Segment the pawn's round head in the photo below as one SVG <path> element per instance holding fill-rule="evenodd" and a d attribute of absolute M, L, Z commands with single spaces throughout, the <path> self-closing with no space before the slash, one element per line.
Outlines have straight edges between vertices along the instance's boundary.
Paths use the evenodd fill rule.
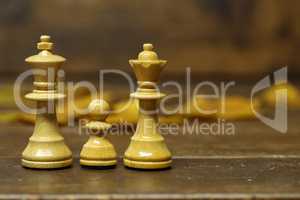
<path fill-rule="evenodd" d="M 89 115 L 89 116 L 91 120 L 95 120 L 104 121 L 108 115 L 110 110 L 110 105 L 105 100 L 101 99 L 95 99 L 91 101 L 88 107 Z"/>
<path fill-rule="evenodd" d="M 158 54 L 157 56 L 156 52 L 153 51 L 153 47 L 154 48 L 152 44 L 148 43 L 144 43 L 146 44 L 143 44 L 143 51 L 139 53 L 138 58 L 140 60 L 150 60 L 150 61 L 154 60 L 158 60 Z"/>

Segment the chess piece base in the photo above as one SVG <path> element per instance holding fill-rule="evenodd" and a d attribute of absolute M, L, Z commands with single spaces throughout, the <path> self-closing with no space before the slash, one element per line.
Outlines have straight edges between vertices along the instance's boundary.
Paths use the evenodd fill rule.
<path fill-rule="evenodd" d="M 107 139 L 97 136 L 91 135 L 88 141 L 83 147 L 80 154 L 80 163 L 81 165 L 90 166 L 109 166 L 116 165 L 117 162 L 116 157 L 116 152 L 113 146 Z"/>
<path fill-rule="evenodd" d="M 169 168 L 171 166 L 172 160 L 162 161 L 139 161 L 131 160 L 124 158 L 123 161 L 124 161 L 124 165 L 131 168 L 142 169 L 158 169 Z"/>
<path fill-rule="evenodd" d="M 87 166 L 100 166 L 98 167 L 104 166 L 102 167 L 107 166 L 113 166 L 117 164 L 117 161 L 115 160 L 90 160 L 80 159 L 80 165 Z"/>
<path fill-rule="evenodd" d="M 34 161 L 22 159 L 22 166 L 29 168 L 42 169 L 49 169 L 62 168 L 66 167 L 71 166 L 72 163 L 72 159 L 63 160 L 59 161 Z"/>

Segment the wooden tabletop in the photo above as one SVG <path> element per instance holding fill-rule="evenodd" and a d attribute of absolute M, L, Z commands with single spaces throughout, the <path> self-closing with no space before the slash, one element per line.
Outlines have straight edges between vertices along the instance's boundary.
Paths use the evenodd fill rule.
<path fill-rule="evenodd" d="M 33 126 L 20 124 L 14 125 L 1 125 L 0 134 L 1 139 L 0 152 L 0 198 L 5 199 L 27 198 L 32 199 L 158 199 L 246 199 L 255 198 L 259 199 L 300 198 L 300 127 L 299 123 L 300 113 L 290 113 L 288 133 L 284 134 L 275 131 L 257 120 L 233 122 L 236 128 L 234 135 L 179 134 L 175 135 L 165 134 L 166 141 L 174 156 L 174 161 L 171 169 L 160 171 L 144 171 L 125 168 L 122 163 L 122 156 L 129 143 L 130 134 L 112 135 L 108 136 L 117 149 L 119 160 L 117 167 L 108 169 L 83 168 L 79 166 L 78 158 L 80 150 L 87 137 L 86 135 L 80 135 L 77 128 L 62 128 L 66 142 L 73 151 L 74 161 L 72 168 L 56 170 L 33 170 L 23 168 L 20 164 L 20 156 L 33 130 Z"/>

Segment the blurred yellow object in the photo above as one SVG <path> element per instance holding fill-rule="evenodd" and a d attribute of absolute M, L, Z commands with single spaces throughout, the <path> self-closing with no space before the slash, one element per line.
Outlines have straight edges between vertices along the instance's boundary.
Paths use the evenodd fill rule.
<path fill-rule="evenodd" d="M 109 123 L 128 123 L 137 124 L 139 112 L 139 108 L 138 101 L 139 100 L 135 99 L 128 100 L 123 100 L 113 105 L 113 113 L 108 116 L 106 120 Z M 174 114 L 172 115 L 160 115 L 159 118 L 159 122 L 168 124 L 172 123 L 181 124 L 183 121 L 183 116 L 182 116 L 178 114 Z"/>
<path fill-rule="evenodd" d="M 35 123 L 35 115 L 33 114 L 23 113 L 19 113 L 18 117 L 18 121 L 26 123 L 33 124 Z"/>
<path fill-rule="evenodd" d="M 77 119 L 85 116 L 88 114 L 80 113 L 76 112 L 75 107 L 81 109 L 87 109 L 88 106 L 92 98 L 92 96 L 88 94 L 88 95 L 82 97 L 78 96 L 73 100 L 75 101 L 65 101 L 63 105 L 58 105 L 57 108 L 57 115 L 58 123 L 61 125 L 67 125 L 69 119 Z M 23 113 L 21 113 L 19 117 L 20 121 L 30 123 L 34 123 L 35 121 L 35 115 L 31 114 Z M 110 95 L 107 93 L 103 95 L 107 98 L 104 99 L 109 99 Z M 72 112 L 67 112 L 70 111 Z"/>
<path fill-rule="evenodd" d="M 278 96 L 277 98 L 281 99 L 285 98 L 285 94 L 284 93 L 280 93 L 277 91 L 282 90 L 283 90 L 287 91 L 287 95 L 288 107 L 291 108 L 300 108 L 300 91 L 293 85 L 289 83 L 285 84 L 281 84 L 275 85 L 270 88 L 263 93 L 260 98 L 261 98 L 263 103 L 268 106 L 275 106 L 276 104 L 276 96 Z"/>
<path fill-rule="evenodd" d="M 251 100 L 241 96 L 227 96 L 223 101 L 220 99 L 206 99 L 198 97 L 194 98 L 191 102 L 187 102 L 184 106 L 184 115 L 189 118 L 217 119 L 220 118 L 227 120 L 238 120 L 255 118 L 256 117 L 251 107 Z M 254 100 L 253 105 L 255 111 L 260 112 L 260 104 L 258 100 Z"/>
<path fill-rule="evenodd" d="M 236 120 L 249 119 L 256 118 L 251 106 L 251 100 L 241 96 L 228 96 L 227 98 L 226 96 L 224 103 L 221 101 L 218 102 L 218 107 L 217 118 L 221 118 L 227 120 Z M 256 112 L 260 112 L 260 104 L 258 100 L 254 100 L 252 105 Z"/>
<path fill-rule="evenodd" d="M 222 104 L 220 99 L 214 99 L 210 100 L 202 98 L 195 98 L 195 103 L 191 102 L 186 103 L 184 106 L 183 114 L 165 115 L 159 115 L 159 122 L 168 124 L 173 123 L 182 124 L 185 117 L 190 118 L 216 119 L 221 118 L 227 120 L 235 120 L 252 119 L 256 117 L 251 107 L 251 103 L 250 99 L 240 96 L 227 96 L 224 101 L 224 104 Z M 136 124 L 138 119 L 138 101 L 133 99 L 132 101 L 127 100 L 116 103 L 113 107 L 113 113 L 107 117 L 106 121 L 110 123 L 132 123 Z M 254 110 L 260 113 L 260 103 L 258 100 L 254 100 L 253 105 Z"/>
<path fill-rule="evenodd" d="M 207 99 L 199 97 L 193 97 L 191 101 L 186 102 L 183 106 L 183 115 L 188 118 L 207 118 L 209 119 L 214 118 L 216 117 L 217 109 L 217 101 L 214 99 Z"/>
<path fill-rule="evenodd" d="M 0 86 L 0 108 L 16 108 L 16 105 L 14 95 L 14 86 L 12 85 L 7 85 L 9 84 Z M 21 87 L 23 88 L 21 95 L 20 93 L 20 96 L 24 104 L 30 107 L 33 106 L 33 103 L 24 98 L 25 91 L 29 91 L 28 87 L 26 85 Z"/>
<path fill-rule="evenodd" d="M 173 114 L 171 115 L 160 115 L 159 118 L 159 123 L 168 124 L 183 124 L 184 120 L 184 116 L 179 114 Z"/>
<path fill-rule="evenodd" d="M 19 118 L 19 114 L 21 113 L 15 112 L 2 112 L 0 116 L 0 123 L 4 123 L 17 122 Z"/>
<path fill-rule="evenodd" d="M 57 114 L 58 123 L 61 125 L 67 125 L 69 119 L 77 119 L 83 117 L 84 117 L 88 114 L 84 113 L 80 113 L 74 108 L 81 109 L 87 109 L 88 106 L 93 97 L 90 93 L 86 88 L 77 88 L 75 93 L 73 94 L 74 96 L 73 100 L 71 99 L 66 98 L 63 104 L 58 104 L 56 108 Z M 2 120 L 0 117 L 0 121 L 12 122 L 17 121 L 28 123 L 32 123 L 31 124 L 35 123 L 35 115 L 26 113 L 19 112 L 19 113 L 13 113 L 11 114 L 6 117 L 4 115 Z M 103 94 L 103 99 L 108 100 L 112 99 L 111 98 L 111 93 L 107 92 Z M 15 114 L 15 117 L 11 117 Z"/>
<path fill-rule="evenodd" d="M 15 103 L 13 93 L 13 87 L 10 85 L 4 85 L 0 87 L 0 107 L 6 107 L 11 106 L 9 107 L 15 106 Z"/>
<path fill-rule="evenodd" d="M 107 122 L 110 123 L 124 123 L 124 122 L 136 124 L 138 120 L 139 111 L 138 110 L 138 100 L 136 99 L 131 99 L 129 100 L 123 100 L 119 102 L 112 106 L 112 114 L 109 115 L 106 119 Z"/>
<path fill-rule="evenodd" d="M 66 125 L 67 124 L 69 119 L 76 119 L 81 117 L 85 115 L 86 114 L 81 114 L 77 112 L 76 112 L 75 108 L 83 109 L 87 108 L 92 98 L 91 95 L 87 95 L 80 97 L 80 96 L 75 98 L 74 101 L 65 101 L 63 105 L 59 105 L 58 103 L 57 110 L 57 117 L 58 123 L 62 125 Z"/>
<path fill-rule="evenodd" d="M 14 93 L 14 89 L 13 85 L 2 85 L 0 88 L 0 108 L 11 109 L 17 109 L 15 102 Z M 1 113 L 0 118 L 0 122 L 3 123 L 12 123 L 20 121 L 25 122 L 33 123 L 35 119 L 35 115 L 29 115 L 22 113 L 18 111 L 5 111 Z M 34 103 L 33 103 L 29 101 L 24 98 L 24 93 L 20 94 L 20 95 L 24 104 L 29 107 L 33 107 Z M 28 87 L 24 86 L 25 90 Z"/>

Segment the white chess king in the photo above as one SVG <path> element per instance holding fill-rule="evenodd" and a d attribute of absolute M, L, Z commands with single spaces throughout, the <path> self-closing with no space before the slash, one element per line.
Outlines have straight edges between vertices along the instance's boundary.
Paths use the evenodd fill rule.
<path fill-rule="evenodd" d="M 50 41 L 50 36 L 43 35 L 40 39 L 41 40 L 36 47 L 41 51 L 38 54 L 27 58 L 25 61 L 31 65 L 33 69 L 38 70 L 39 74 L 34 74 L 34 88 L 33 92 L 26 95 L 25 98 L 35 101 L 37 109 L 43 109 L 45 110 L 36 114 L 36 121 L 33 134 L 30 138 L 29 142 L 22 155 L 22 165 L 26 167 L 46 169 L 66 167 L 72 164 L 72 154 L 71 152 L 64 142 L 64 138 L 60 134 L 56 116 L 55 108 L 56 100 L 63 99 L 66 95 L 58 93 L 56 88 L 57 80 L 57 72 L 61 65 L 65 62 L 65 58 L 52 53 L 53 45 Z"/>

